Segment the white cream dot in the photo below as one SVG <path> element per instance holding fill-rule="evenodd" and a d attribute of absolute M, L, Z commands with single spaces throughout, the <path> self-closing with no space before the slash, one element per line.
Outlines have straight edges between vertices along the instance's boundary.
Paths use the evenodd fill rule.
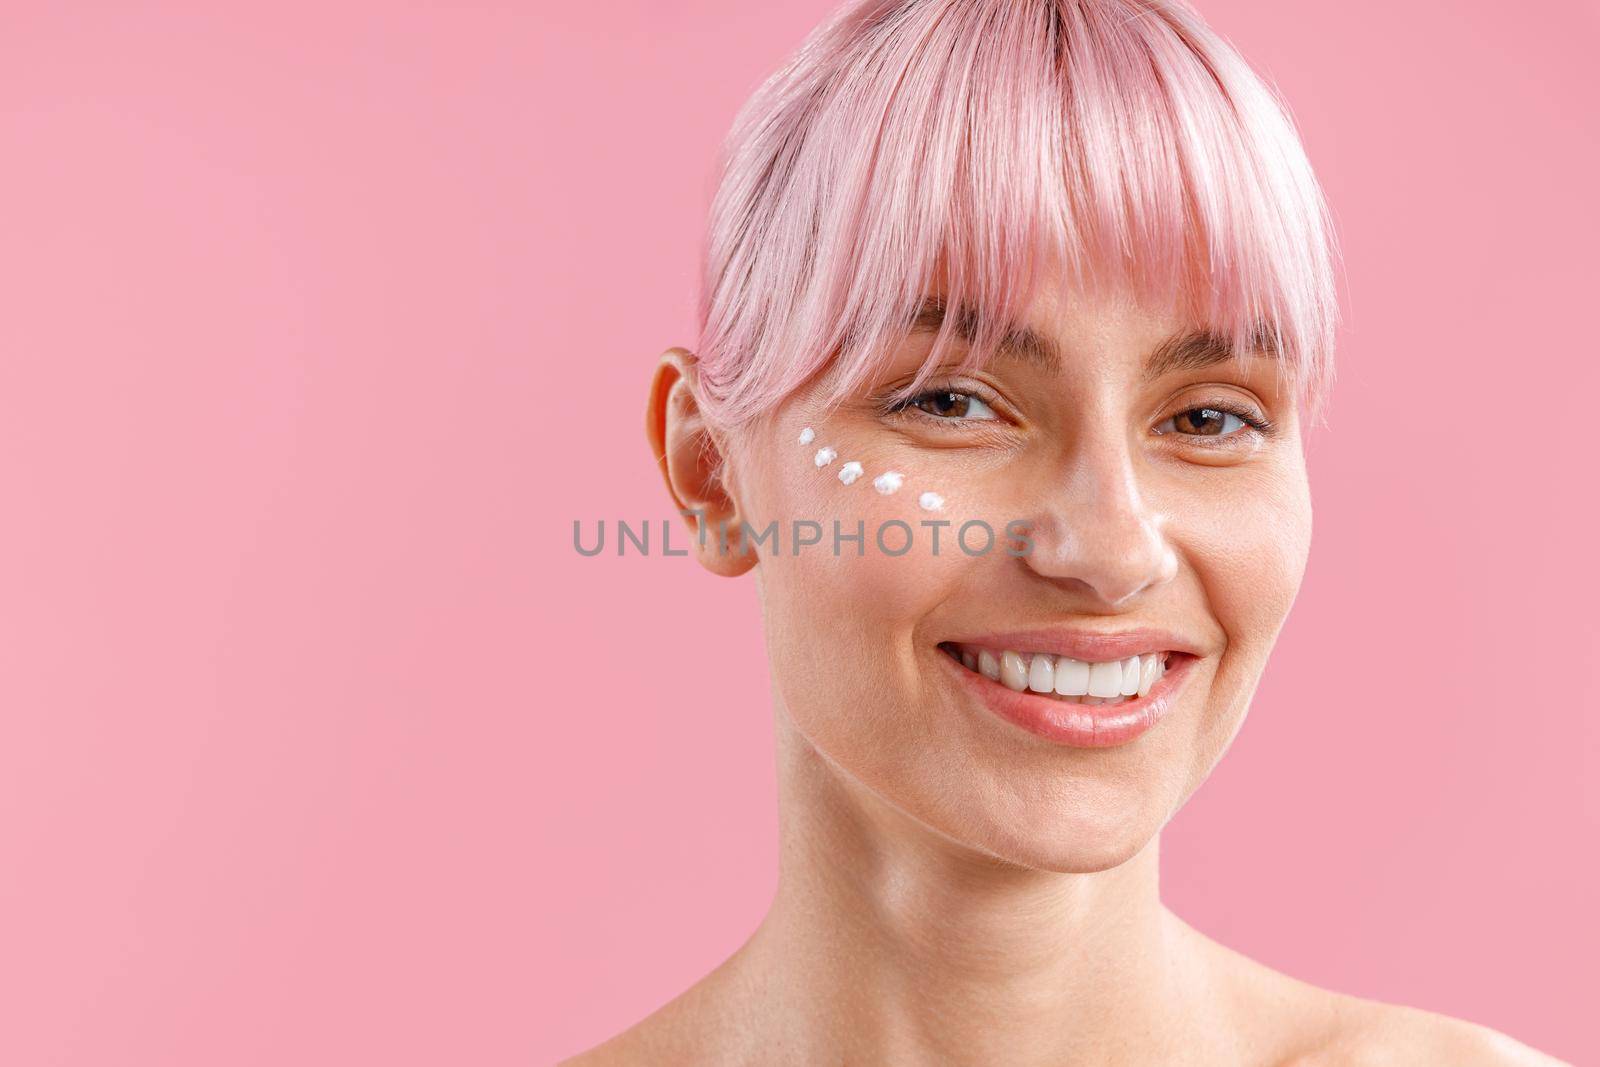
<path fill-rule="evenodd" d="M 803 428 L 799 436 L 799 443 L 802 445 L 809 445 L 815 438 L 815 432 L 810 426 Z"/>
<path fill-rule="evenodd" d="M 856 461 L 849 461 L 842 466 L 837 477 L 843 484 L 850 485 L 863 474 L 863 465 Z"/>
<path fill-rule="evenodd" d="M 919 498 L 919 506 L 925 510 L 932 511 L 940 510 L 944 505 L 945 501 L 939 494 L 929 491 L 921 494 Z"/>
<path fill-rule="evenodd" d="M 823 447 L 817 451 L 814 457 L 814 462 L 816 467 L 820 468 L 825 466 L 832 462 L 837 456 L 837 452 L 833 449 L 829 447 Z"/>
<path fill-rule="evenodd" d="M 876 478 L 873 482 L 874 488 L 881 494 L 887 495 L 896 492 L 902 485 L 904 476 L 900 472 L 888 471 Z"/>

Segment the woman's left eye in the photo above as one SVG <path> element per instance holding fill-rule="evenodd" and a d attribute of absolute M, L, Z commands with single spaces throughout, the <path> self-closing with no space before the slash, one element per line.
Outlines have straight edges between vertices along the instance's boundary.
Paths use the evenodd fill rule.
<path fill-rule="evenodd" d="M 1214 407 L 1197 407 L 1180 412 L 1158 424 L 1154 432 L 1160 434 L 1174 432 L 1187 435 L 1213 437 L 1228 436 L 1252 424 L 1237 413 Z"/>
<path fill-rule="evenodd" d="M 999 418 L 993 409 L 984 401 L 971 393 L 943 390 L 934 390 L 919 394 L 911 398 L 908 406 L 913 406 L 931 415 L 942 418 L 982 420 Z"/>

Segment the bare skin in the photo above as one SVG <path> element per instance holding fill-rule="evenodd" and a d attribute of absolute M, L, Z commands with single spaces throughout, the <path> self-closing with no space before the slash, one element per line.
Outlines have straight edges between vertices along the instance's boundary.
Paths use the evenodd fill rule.
<path fill-rule="evenodd" d="M 954 853 L 924 830 L 900 825 L 887 836 L 851 817 L 785 820 L 780 890 L 766 918 L 749 940 L 713 972 L 629 1030 L 563 1063 L 568 1067 L 785 1064 L 910 1065 L 1239 1065 L 1243 1067 L 1352 1067 L 1445 1063 L 1465 1067 L 1549 1067 L 1560 1062 L 1481 1025 L 1423 1010 L 1340 994 L 1285 976 L 1209 939 L 1159 902 L 1156 891 L 1158 839 L 1129 863 L 1066 889 Z M 785 782 L 810 782 L 824 795 L 835 792 L 833 772 L 789 729 L 780 745 Z M 856 798 L 837 797 L 835 812 L 849 811 Z M 901 820 L 867 801 L 891 825 Z"/>
<path fill-rule="evenodd" d="M 707 526 L 799 516 L 916 520 L 906 496 L 847 490 L 794 443 L 802 426 L 872 470 L 895 469 L 948 495 L 952 518 L 1026 519 L 1037 549 L 1030 558 L 913 551 L 899 557 L 718 551 L 714 533 L 698 551 L 706 568 L 724 576 L 756 571 L 772 668 L 781 814 L 780 888 L 760 928 L 714 972 L 631 1029 L 566 1063 L 579 1067 L 614 1064 L 1110 1065 L 1549 1064 L 1558 1062 L 1475 1023 L 1326 991 L 1271 970 L 1203 936 L 1159 899 L 1159 831 L 1218 763 L 1236 733 L 1299 584 L 1309 546 L 1310 505 L 1296 412 L 1268 357 L 1151 372 L 1150 354 L 1195 325 L 1178 314 L 1129 302 L 1066 301 L 1045 291 L 1026 323 L 1059 348 L 1057 362 L 1010 360 L 937 381 L 938 401 L 891 413 L 873 399 L 920 367 L 932 338 L 912 335 L 859 401 L 821 411 L 813 382 L 770 421 L 732 433 L 712 429 L 698 413 L 692 358 L 670 349 L 657 372 L 646 428 L 675 502 Z M 1133 743 L 1079 750 L 1045 741 L 995 717 L 950 683 L 942 642 L 961 632 L 1058 625 L 1109 633 L 1151 626 L 1179 634 L 1199 652 L 1173 713 Z M 1268 434 L 1214 415 L 1233 407 L 1272 426 Z"/>

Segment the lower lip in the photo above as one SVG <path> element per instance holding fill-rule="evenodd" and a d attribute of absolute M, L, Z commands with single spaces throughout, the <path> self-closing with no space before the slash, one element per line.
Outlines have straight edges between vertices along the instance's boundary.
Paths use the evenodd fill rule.
<path fill-rule="evenodd" d="M 941 650 L 936 654 L 948 664 L 979 701 L 999 717 L 1053 743 L 1079 748 L 1103 748 L 1126 744 L 1144 735 L 1169 713 L 1196 657 L 1181 654 L 1145 696 L 1113 705 L 1084 705 L 1028 691 L 1016 691 L 969 669 Z"/>

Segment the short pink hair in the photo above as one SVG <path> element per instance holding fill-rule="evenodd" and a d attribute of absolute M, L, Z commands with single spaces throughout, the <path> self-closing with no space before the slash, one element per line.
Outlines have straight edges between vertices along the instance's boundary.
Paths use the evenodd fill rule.
<path fill-rule="evenodd" d="M 729 427 L 768 412 L 820 371 L 829 370 L 831 403 L 859 388 L 904 337 L 937 273 L 944 273 L 946 304 L 979 310 L 982 325 L 963 365 L 985 360 L 1050 268 L 1079 292 L 1115 286 L 1147 300 L 1173 301 L 1227 339 L 1242 356 L 1254 345 L 1270 344 L 1301 399 L 1316 408 L 1331 381 L 1335 325 L 1334 235 L 1326 205 L 1285 105 L 1232 47 L 1178 0 L 851 0 L 820 25 L 743 106 L 724 144 L 704 255 L 697 356 L 700 400 L 711 421 Z M 955 336 L 948 316 L 917 384 L 942 363 Z"/>

